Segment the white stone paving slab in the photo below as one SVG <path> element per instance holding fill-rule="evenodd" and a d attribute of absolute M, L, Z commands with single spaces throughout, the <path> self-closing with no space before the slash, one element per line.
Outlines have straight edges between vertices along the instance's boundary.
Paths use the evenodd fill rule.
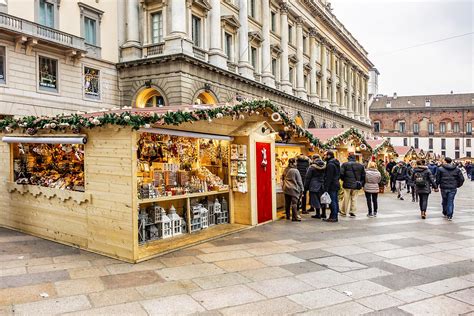
<path fill-rule="evenodd" d="M 268 266 L 280 266 L 289 264 L 305 262 L 306 261 L 293 255 L 284 253 L 285 254 L 276 254 L 258 257 L 255 257 L 255 259 L 263 263 Z"/>
<path fill-rule="evenodd" d="M 344 275 L 341 273 L 331 270 L 322 270 L 324 271 L 319 271 L 301 274 L 295 277 L 304 282 L 309 284 L 318 289 L 330 287 L 335 285 L 344 284 L 357 281 L 357 280 Z"/>
<path fill-rule="evenodd" d="M 456 278 L 452 278 L 438 281 L 418 286 L 416 288 L 425 292 L 435 295 L 439 295 L 459 290 L 471 287 L 473 287 L 474 283 L 458 277 L 454 277 Z"/>
<path fill-rule="evenodd" d="M 333 253 L 337 255 L 342 256 L 358 254 L 362 253 L 371 252 L 367 249 L 352 245 L 347 245 L 349 246 L 341 246 L 337 247 L 323 248 L 322 250 Z"/>
<path fill-rule="evenodd" d="M 76 296 L 72 296 L 60 298 L 56 298 L 40 301 L 22 304 L 18 304 L 14 306 L 15 314 L 22 315 L 49 315 L 53 311 L 58 314 L 76 311 L 89 308 L 91 307 L 89 301 L 86 296 L 82 295 L 78 295 Z"/>
<path fill-rule="evenodd" d="M 320 308 L 341 303 L 346 302 L 351 300 L 351 298 L 334 290 L 330 289 L 320 289 L 318 290 L 310 291 L 298 294 L 288 296 L 289 299 L 295 302 L 300 305 L 304 306 L 310 309 Z"/>
<path fill-rule="evenodd" d="M 320 265 L 339 272 L 345 272 L 353 270 L 362 269 L 368 267 L 366 266 L 361 264 L 353 261 L 351 261 L 345 258 L 337 256 L 329 256 L 331 257 L 327 257 L 312 259 L 311 261 L 316 263 Z"/>
<path fill-rule="evenodd" d="M 272 279 L 250 283 L 246 285 L 269 298 L 273 298 L 312 290 L 315 288 L 306 283 L 293 277 L 286 277 L 284 278 Z"/>
<path fill-rule="evenodd" d="M 351 271 L 343 273 L 343 274 L 355 279 L 360 280 L 365 280 L 383 276 L 389 275 L 393 274 L 392 273 L 376 268 L 367 268 L 369 269 L 364 269 Z"/>
<path fill-rule="evenodd" d="M 432 298 L 428 299 L 405 305 L 398 307 L 398 308 L 403 310 L 414 315 L 436 315 L 434 316 L 443 315 L 458 315 L 470 312 L 474 310 L 474 307 L 467 304 L 448 297 L 442 296 Z"/>
<path fill-rule="evenodd" d="M 371 251 L 372 252 L 380 251 L 389 250 L 400 248 L 401 248 L 401 246 L 393 244 L 386 242 L 372 242 L 368 243 L 364 243 L 357 246 L 364 248 L 365 248 Z"/>
<path fill-rule="evenodd" d="M 242 258 L 252 257 L 254 255 L 244 250 L 236 250 L 234 251 L 218 252 L 214 253 L 210 253 L 206 254 L 198 255 L 197 258 L 204 262 L 213 262 L 227 260 Z"/>
<path fill-rule="evenodd" d="M 398 306 L 404 304 L 404 302 L 400 300 L 386 294 L 379 294 L 381 295 L 377 295 L 360 299 L 356 301 L 361 304 L 374 310 L 381 310 L 396 306 Z"/>
<path fill-rule="evenodd" d="M 191 296 L 208 310 L 217 309 L 244 304 L 261 300 L 266 298 L 262 295 L 244 285 L 234 285 L 236 286 L 225 287 L 216 289 L 208 290 L 201 291 L 192 293 Z"/>
<path fill-rule="evenodd" d="M 298 314 L 298 315 L 311 316 L 350 316 L 363 315 L 374 311 L 362 305 L 355 302 L 347 302 L 340 304 L 331 306 L 319 309 L 312 310 Z"/>
<path fill-rule="evenodd" d="M 293 273 L 285 269 L 278 267 L 263 267 L 265 268 L 254 269 L 242 271 L 241 270 L 240 274 L 253 281 L 260 281 L 270 279 L 274 279 L 282 277 L 291 276 L 293 275 Z"/>
<path fill-rule="evenodd" d="M 417 301 L 432 297 L 432 295 L 430 294 L 415 288 L 407 288 L 393 292 L 387 293 L 387 294 L 407 303 L 411 303 Z"/>
<path fill-rule="evenodd" d="M 467 289 L 447 294 L 447 296 L 458 300 L 469 304 L 474 306 L 474 287 L 472 287 Z"/>
<path fill-rule="evenodd" d="M 304 307 L 284 297 L 262 301 L 255 302 L 233 307 L 226 308 L 218 311 L 225 316 L 243 315 L 250 316 L 259 316 L 263 314 L 268 315 L 287 315 L 297 313 L 306 310 Z"/>
<path fill-rule="evenodd" d="M 250 282 L 250 280 L 238 273 L 228 273 L 224 274 L 221 274 L 209 276 L 193 279 L 192 281 L 198 285 L 203 289 L 210 289 L 246 283 Z"/>
<path fill-rule="evenodd" d="M 393 249 L 391 250 L 390 250 L 375 252 L 376 255 L 379 256 L 386 258 L 392 259 L 393 258 L 398 258 L 411 256 L 416 255 L 416 253 L 403 249 Z"/>
<path fill-rule="evenodd" d="M 381 285 L 375 283 L 367 280 L 366 280 L 331 287 L 341 293 L 348 291 L 352 292 L 352 298 L 357 299 L 368 296 L 372 296 L 378 294 L 390 291 L 390 289 Z"/>
<path fill-rule="evenodd" d="M 184 294 L 179 295 L 170 296 L 153 299 L 140 302 L 149 315 L 170 315 L 179 314 L 184 315 L 193 313 L 204 312 L 205 310 L 201 305 L 188 295 Z"/>
<path fill-rule="evenodd" d="M 386 262 L 408 269 L 413 270 L 430 267 L 446 264 L 446 261 L 444 261 L 423 255 L 415 255 L 417 256 L 412 256 L 387 260 Z"/>
<path fill-rule="evenodd" d="M 170 268 L 161 269 L 156 271 L 160 276 L 167 280 L 180 280 L 191 279 L 206 276 L 225 273 L 225 271 L 218 267 L 212 264 L 206 263 L 202 264 L 198 264 L 189 266 L 185 266 Z"/>

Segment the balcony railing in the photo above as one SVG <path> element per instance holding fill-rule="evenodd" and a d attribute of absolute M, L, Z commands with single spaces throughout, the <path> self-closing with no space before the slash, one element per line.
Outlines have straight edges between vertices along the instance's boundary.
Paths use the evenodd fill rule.
<path fill-rule="evenodd" d="M 199 47 L 194 46 L 193 48 L 193 52 L 194 56 L 195 57 L 201 60 L 206 61 L 207 57 L 207 51 Z"/>
<path fill-rule="evenodd" d="M 70 48 L 72 48 L 83 51 L 86 51 L 85 42 L 83 38 L 48 27 L 4 13 L 0 13 L 0 29 L 6 30 L 39 39 Z"/>
<path fill-rule="evenodd" d="M 149 56 L 154 56 L 163 54 L 164 47 L 164 43 L 158 43 L 154 44 L 146 45 L 143 47 L 144 49 L 143 55 L 146 56 L 151 57 Z"/>

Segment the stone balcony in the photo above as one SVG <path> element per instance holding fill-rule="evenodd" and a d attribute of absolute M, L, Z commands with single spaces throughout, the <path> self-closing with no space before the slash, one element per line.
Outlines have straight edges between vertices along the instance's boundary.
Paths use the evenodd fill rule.
<path fill-rule="evenodd" d="M 67 56 L 82 57 L 87 53 L 87 50 L 84 38 L 83 38 L 48 27 L 20 18 L 4 13 L 0 13 L 0 31 L 15 36 L 16 48 L 19 49 L 22 44 L 26 45 L 27 52 L 32 50 L 30 49 L 39 43 L 43 42 L 49 45 L 64 49 Z"/>

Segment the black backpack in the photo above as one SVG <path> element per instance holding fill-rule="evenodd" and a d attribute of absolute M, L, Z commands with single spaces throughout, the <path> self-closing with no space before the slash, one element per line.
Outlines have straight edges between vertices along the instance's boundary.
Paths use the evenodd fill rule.
<path fill-rule="evenodd" d="M 414 175 L 415 181 L 415 185 L 418 187 L 425 187 L 426 185 L 426 180 L 422 172 L 416 172 Z"/>

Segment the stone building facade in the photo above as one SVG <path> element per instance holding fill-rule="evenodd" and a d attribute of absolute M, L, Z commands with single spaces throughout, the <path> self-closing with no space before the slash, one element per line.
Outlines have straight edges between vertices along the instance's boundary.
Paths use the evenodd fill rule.
<path fill-rule="evenodd" d="M 474 119 L 474 92 L 465 94 L 432 95 L 410 96 L 387 96 L 377 95 L 370 107 L 370 113 L 375 135 L 389 138 L 394 146 L 412 146 L 417 149 L 422 149 L 426 152 L 431 152 L 456 159 L 466 157 L 473 157 L 474 152 L 472 130 Z"/>
<path fill-rule="evenodd" d="M 353 126 L 366 131 L 370 130 L 368 108 L 368 73 L 373 67 L 365 50 L 331 12 L 330 3 L 323 0 L 303 0 L 287 1 L 265 0 L 139 0 L 97 1 L 24 0 L 20 2 L 9 0 L 6 6 L 0 8 L 0 51 L 4 47 L 5 80 L 0 82 L 0 114 L 7 115 L 44 114 L 92 110 L 117 106 L 148 107 L 175 104 L 221 104 L 247 98 L 267 98 L 284 107 L 298 124 L 307 127 L 346 127 Z M 58 86 L 48 87 L 48 76 L 41 77 L 40 64 L 55 68 L 54 78 Z M 99 93 L 86 93 L 91 87 L 90 79 L 95 77 L 93 87 L 99 86 Z"/>

